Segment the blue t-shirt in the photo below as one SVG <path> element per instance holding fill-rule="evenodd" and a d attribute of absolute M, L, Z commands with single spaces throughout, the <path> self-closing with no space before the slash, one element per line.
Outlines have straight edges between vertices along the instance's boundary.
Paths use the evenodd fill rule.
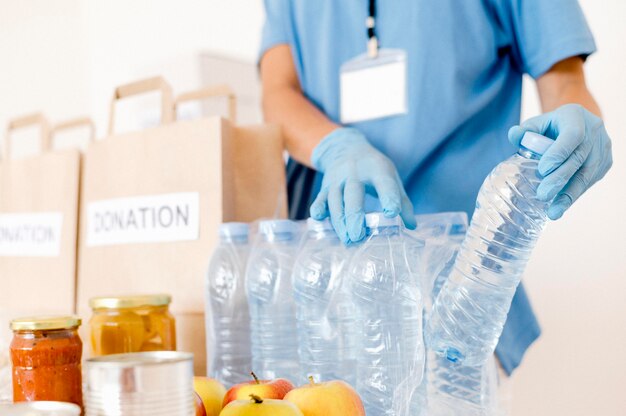
<path fill-rule="evenodd" d="M 595 51 L 594 41 L 577 0 L 377 0 L 376 30 L 381 48 L 402 48 L 408 53 L 408 114 L 351 124 L 366 135 L 370 142 L 394 162 L 417 212 L 466 211 L 471 217 L 478 191 L 484 179 L 494 166 L 517 151 L 507 141 L 507 130 L 520 121 L 522 77 L 525 73 L 537 79 L 556 63 L 571 56 L 586 56 Z M 267 14 L 260 54 L 279 43 L 290 46 L 302 89 L 306 97 L 335 122 L 339 122 L 339 69 L 343 63 L 365 52 L 367 39 L 365 25 L 368 9 L 368 0 L 264 0 Z M 510 373 L 520 362 L 524 351 L 538 337 L 540 330 L 521 285 L 514 299 L 497 351 L 501 364 Z M 365 208 L 375 208 L 369 200 Z"/>

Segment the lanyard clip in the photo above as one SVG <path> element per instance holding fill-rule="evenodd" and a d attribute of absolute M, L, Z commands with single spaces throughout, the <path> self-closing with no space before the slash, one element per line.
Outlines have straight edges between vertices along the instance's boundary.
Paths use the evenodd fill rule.
<path fill-rule="evenodd" d="M 368 39 L 367 50 L 368 56 L 369 58 L 374 59 L 378 57 L 378 48 L 379 50 L 378 40 L 376 36 L 374 36 Z"/>
<path fill-rule="evenodd" d="M 378 40 L 375 33 L 375 18 L 371 15 L 366 18 L 366 25 L 368 36 L 367 53 L 369 58 L 374 59 L 378 56 Z"/>

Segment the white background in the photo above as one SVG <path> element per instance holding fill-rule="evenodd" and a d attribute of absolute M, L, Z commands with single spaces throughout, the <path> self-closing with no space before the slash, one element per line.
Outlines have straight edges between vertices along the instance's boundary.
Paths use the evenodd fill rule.
<path fill-rule="evenodd" d="M 613 139 L 615 164 L 606 179 L 581 199 L 563 219 L 550 225 L 539 243 L 524 278 L 544 331 L 543 338 L 529 350 L 522 368 L 513 376 L 513 415 L 623 415 L 626 408 L 626 173 L 626 24 L 626 0 L 581 0 L 598 43 L 599 53 L 588 62 L 588 81 L 604 112 L 608 130 Z M 198 54 L 206 51 L 225 54 L 254 62 L 264 14 L 260 0 L 199 0 L 195 1 L 133 0 L 82 1 L 76 0 L 0 0 L 0 127 L 12 116 L 43 109 L 54 121 L 87 113 L 95 118 L 100 136 L 105 133 L 109 102 L 114 86 L 141 77 L 163 73 L 179 92 L 200 85 Z M 524 104 L 524 116 L 536 114 L 539 110 L 532 83 L 527 83 Z M 28 153 L 35 149 L 34 140 L 24 138 L 16 153 Z"/>

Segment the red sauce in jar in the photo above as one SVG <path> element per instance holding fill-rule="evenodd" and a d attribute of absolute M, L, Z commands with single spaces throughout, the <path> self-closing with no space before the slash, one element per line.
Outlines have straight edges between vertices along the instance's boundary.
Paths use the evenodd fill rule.
<path fill-rule="evenodd" d="M 14 336 L 10 347 L 10 352 L 12 364 L 13 398 L 15 402 L 26 401 L 59 401 L 75 403 L 82 406 L 82 375 L 81 370 L 82 342 L 77 332 L 81 320 L 71 317 L 59 318 L 29 318 L 12 321 L 11 326 L 14 332 Z"/>

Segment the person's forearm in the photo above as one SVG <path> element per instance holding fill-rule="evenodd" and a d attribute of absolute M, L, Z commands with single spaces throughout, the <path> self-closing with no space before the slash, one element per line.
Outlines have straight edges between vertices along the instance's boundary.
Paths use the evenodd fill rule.
<path fill-rule="evenodd" d="M 286 141 L 287 150 L 292 157 L 307 166 L 311 166 L 311 157 L 313 150 L 324 137 L 339 126 L 332 122 L 319 110 L 297 89 L 293 87 L 277 87 L 272 89 L 264 91 L 263 106 L 264 114 L 267 121 L 282 125 Z"/>
<path fill-rule="evenodd" d="M 548 112 L 566 104 L 577 104 L 581 105 L 591 112 L 601 117 L 601 111 L 597 103 L 588 89 L 585 80 L 582 61 L 580 58 L 571 58 L 557 64 L 547 73 L 538 80 L 537 84 L 543 112 Z"/>

